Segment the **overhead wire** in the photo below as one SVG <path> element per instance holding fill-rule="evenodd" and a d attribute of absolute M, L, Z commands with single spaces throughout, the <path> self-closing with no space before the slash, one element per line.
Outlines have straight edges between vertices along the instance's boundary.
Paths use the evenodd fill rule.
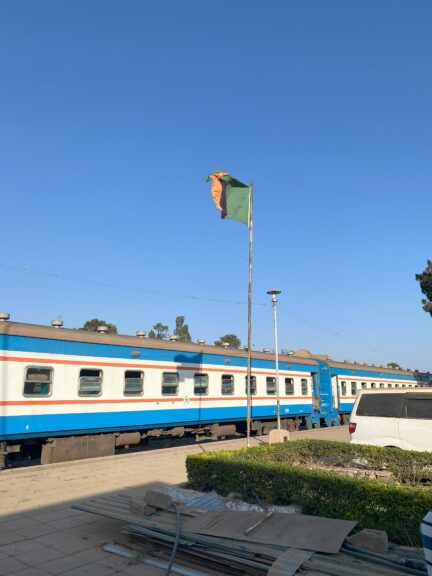
<path fill-rule="evenodd" d="M 20 273 L 56 280 L 67 282 L 72 282 L 120 290 L 127 290 L 161 297 L 185 299 L 197 301 L 226 304 L 243 305 L 247 305 L 246 301 L 195 295 L 193 294 L 183 294 L 163 291 L 128 285 L 82 277 L 65 275 L 55 272 L 48 272 L 22 266 L 16 266 L 8 264 L 0 263 L 0 269 Z M 363 342 L 339 331 L 330 330 L 321 326 L 314 321 L 294 315 L 290 311 L 289 316 L 298 322 L 309 326 L 314 330 L 318 330 L 324 334 L 334 337 L 341 337 L 352 342 L 353 344 L 368 347 L 373 354 L 381 350 L 379 347 L 369 348 L 369 343 Z M 263 302 L 253 302 L 253 306 L 258 307 L 268 307 L 272 304 Z"/>
<path fill-rule="evenodd" d="M 153 289 L 148 289 L 137 286 L 126 285 L 74 276 L 67 276 L 62 274 L 51 272 L 46 272 L 23 267 L 14 266 L 0 263 L 0 268 L 6 270 L 59 280 L 70 282 L 74 282 L 86 284 L 108 288 L 112 288 L 122 290 L 129 290 L 159 296 L 174 298 L 180 298 L 201 301 L 240 305 L 245 305 L 247 301 L 226 299 L 188 294 L 184 294 L 165 292 Z M 253 302 L 254 306 L 266 307 L 269 304 L 261 302 Z"/>

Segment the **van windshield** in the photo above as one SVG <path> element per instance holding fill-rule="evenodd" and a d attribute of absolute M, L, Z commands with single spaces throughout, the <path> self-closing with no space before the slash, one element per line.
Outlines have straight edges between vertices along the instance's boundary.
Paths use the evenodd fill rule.
<path fill-rule="evenodd" d="M 373 393 L 367 394 L 368 393 L 362 395 L 357 408 L 356 415 L 361 416 L 370 416 L 396 418 L 401 417 L 403 409 L 405 394 L 401 393 Z"/>

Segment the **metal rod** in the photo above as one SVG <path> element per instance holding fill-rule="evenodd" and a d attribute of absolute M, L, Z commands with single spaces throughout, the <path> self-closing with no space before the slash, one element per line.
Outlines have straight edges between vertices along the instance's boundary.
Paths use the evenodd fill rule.
<path fill-rule="evenodd" d="M 277 429 L 279 430 L 281 429 L 280 408 L 280 400 L 279 377 L 279 367 L 278 340 L 277 317 L 277 301 L 276 294 L 272 294 L 272 299 L 274 315 L 274 330 L 275 352 L 275 371 L 277 402 Z"/>
<path fill-rule="evenodd" d="M 251 342 L 252 308 L 252 260 L 253 250 L 252 252 L 253 244 L 253 193 L 254 185 L 251 181 L 250 188 L 249 211 L 249 264 L 248 287 L 248 337 L 247 376 L 247 436 L 247 447 L 250 448 L 251 408 L 251 350 L 252 346 Z"/>

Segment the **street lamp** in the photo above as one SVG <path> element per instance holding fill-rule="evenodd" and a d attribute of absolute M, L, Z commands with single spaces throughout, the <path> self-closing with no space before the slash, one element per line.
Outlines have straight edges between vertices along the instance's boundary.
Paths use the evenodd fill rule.
<path fill-rule="evenodd" d="M 274 330 L 275 352 L 275 375 L 276 383 L 277 405 L 277 429 L 280 430 L 281 428 L 280 413 L 280 402 L 279 379 L 279 371 L 278 348 L 278 342 L 277 319 L 277 295 L 282 292 L 279 290 L 270 290 L 266 293 L 272 296 L 271 300 L 273 305 L 274 317 Z"/>

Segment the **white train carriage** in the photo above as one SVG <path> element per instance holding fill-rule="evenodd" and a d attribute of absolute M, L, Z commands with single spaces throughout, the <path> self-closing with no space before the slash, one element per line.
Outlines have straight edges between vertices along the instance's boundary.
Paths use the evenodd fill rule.
<path fill-rule="evenodd" d="M 1 385 L 0 408 L 0 464 L 4 465 L 7 454 L 41 449 L 42 462 L 60 461 L 89 456 L 112 454 L 117 446 L 137 444 L 150 436 L 196 434 L 207 434 L 217 437 L 244 431 L 247 407 L 246 388 L 247 355 L 244 351 L 211 346 L 140 338 L 7 322 L 0 324 L 0 369 Z M 310 426 L 315 404 L 312 397 L 316 386 L 317 365 L 313 359 L 282 356 L 280 360 L 280 378 L 281 412 L 284 427 L 294 429 L 306 422 Z M 253 373 L 251 385 L 253 430 L 259 434 L 272 428 L 276 413 L 276 389 L 273 354 L 254 352 L 252 363 Z"/>

